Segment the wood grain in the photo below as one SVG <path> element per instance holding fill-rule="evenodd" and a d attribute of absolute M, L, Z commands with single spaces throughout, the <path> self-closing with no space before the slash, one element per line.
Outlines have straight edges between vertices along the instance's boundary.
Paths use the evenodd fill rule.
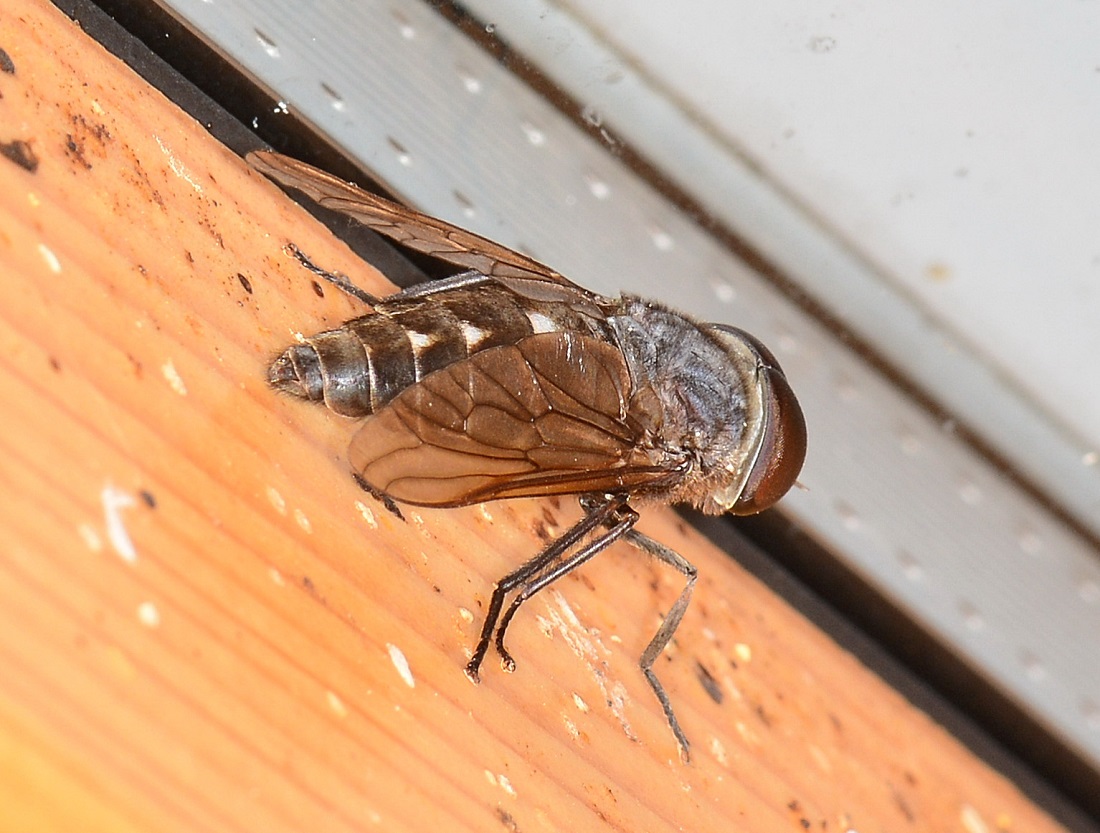
<path fill-rule="evenodd" d="M 658 666 L 696 753 L 686 766 L 635 661 L 678 589 L 677 576 L 618 546 L 523 609 L 509 637 L 519 670 L 508 676 L 488 661 L 479 687 L 461 674 L 494 581 L 578 515 L 568 503 L 517 501 L 449 511 L 413 511 L 402 524 L 352 484 L 342 455 L 355 425 L 272 393 L 264 383 L 265 365 L 301 331 L 314 331 L 358 312 L 351 300 L 314 282 L 283 249 L 292 240 L 326 267 L 346 272 L 369 291 L 386 292 L 384 280 L 45 1 L 12 0 L 0 17 L 0 42 L 16 69 L 0 75 L 0 142 L 34 152 L 36 171 L 0 156 L 0 668 L 0 827 L 6 830 L 601 830 L 1052 831 L 1059 827 L 924 715 L 666 511 L 646 511 L 642 529 L 691 557 L 703 576 L 678 638 Z"/>

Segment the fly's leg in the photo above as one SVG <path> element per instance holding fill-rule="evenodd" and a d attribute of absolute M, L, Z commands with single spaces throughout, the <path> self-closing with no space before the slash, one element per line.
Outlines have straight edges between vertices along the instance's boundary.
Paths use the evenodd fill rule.
<path fill-rule="evenodd" d="M 635 530 L 626 532 L 626 540 L 646 553 L 675 569 L 686 577 L 685 585 L 660 627 L 645 649 L 639 661 L 639 666 L 659 701 L 671 729 L 679 744 L 684 762 L 690 761 L 690 745 L 676 718 L 670 699 L 653 670 L 653 664 L 671 639 L 686 612 L 697 577 L 697 569 L 677 552 Z"/>
<path fill-rule="evenodd" d="M 558 562 L 549 561 L 519 584 L 519 591 L 500 621 L 496 634 L 496 648 L 501 657 L 503 667 L 511 672 L 516 665 L 504 645 L 505 633 L 513 617 L 522 603 L 550 584 L 586 562 L 628 532 L 638 519 L 638 514 L 630 507 L 622 504 L 615 506 L 609 503 L 602 506 L 590 513 L 589 517 L 598 512 L 606 512 L 607 516 L 602 522 L 606 530 L 572 555 Z"/>
<path fill-rule="evenodd" d="M 667 721 L 680 747 L 684 762 L 690 761 L 690 745 L 675 715 L 670 699 L 653 670 L 653 665 L 673 636 L 688 608 L 697 577 L 697 569 L 677 552 L 638 531 L 631 529 L 625 533 L 625 539 L 640 550 L 673 568 L 686 577 L 686 584 L 656 633 L 646 647 L 639 661 L 642 672 L 661 705 Z M 584 495 L 580 500 L 582 507 L 591 510 L 593 497 Z"/>
<path fill-rule="evenodd" d="M 294 244 L 290 243 L 286 248 L 299 262 L 304 268 L 335 286 L 342 291 L 370 306 L 375 307 L 384 302 L 405 301 L 421 299 L 443 292 L 461 288 L 475 287 L 492 281 L 492 278 L 472 269 L 445 278 L 419 283 L 387 296 L 383 299 L 373 295 L 358 287 L 345 275 L 328 271 L 314 264 L 311 259 Z"/>
<path fill-rule="evenodd" d="M 372 307 L 377 305 L 379 301 L 377 297 L 361 289 L 353 284 L 350 279 L 339 273 L 329 272 L 316 265 L 292 242 L 287 248 L 304 268 L 337 287 L 338 289 Z"/>
<path fill-rule="evenodd" d="M 690 744 L 677 719 L 668 695 L 653 669 L 654 664 L 675 633 L 688 607 L 697 578 L 697 569 L 677 552 L 633 529 L 639 515 L 626 503 L 627 495 L 604 497 L 583 496 L 580 501 L 587 514 L 583 519 L 534 558 L 502 579 L 494 590 L 480 638 L 472 658 L 466 668 L 466 673 L 474 682 L 478 682 L 478 671 L 495 632 L 495 643 L 505 670 L 514 670 L 515 664 L 503 642 L 508 625 L 521 604 L 540 590 L 590 559 L 619 538 L 623 538 L 645 553 L 670 566 L 686 577 L 686 583 L 669 612 L 641 655 L 639 666 L 660 704 L 670 728 L 680 747 L 682 759 L 690 762 Z M 602 533 L 571 554 L 570 550 L 587 535 L 600 526 L 606 527 Z M 518 588 L 518 593 L 502 616 L 503 604 L 508 594 Z"/>
<path fill-rule="evenodd" d="M 515 663 L 503 646 L 504 633 L 519 604 L 539 589 L 583 563 L 624 533 L 634 521 L 627 525 L 610 539 L 606 533 L 569 557 L 569 550 L 594 529 L 607 523 L 610 517 L 624 507 L 627 499 L 625 495 L 617 495 L 600 503 L 585 507 L 588 512 L 585 517 L 536 556 L 498 582 L 492 594 L 480 638 L 464 673 L 474 682 L 479 681 L 479 671 L 495 631 L 497 635 L 496 646 L 501 655 L 503 668 L 514 671 Z M 505 599 L 515 588 L 520 588 L 520 594 L 501 620 L 501 613 Z"/>

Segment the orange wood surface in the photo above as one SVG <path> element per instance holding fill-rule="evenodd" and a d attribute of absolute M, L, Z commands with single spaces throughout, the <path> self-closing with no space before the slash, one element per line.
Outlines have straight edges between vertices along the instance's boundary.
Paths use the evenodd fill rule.
<path fill-rule="evenodd" d="M 462 676 L 493 582 L 578 516 L 571 502 L 518 501 L 447 511 L 412 510 L 403 524 L 354 486 L 342 456 L 355 424 L 269 391 L 266 364 L 294 338 L 359 312 L 346 296 L 315 283 L 283 249 L 290 240 L 371 291 L 386 292 L 384 280 L 53 7 L 41 0 L 8 0 L 0 17 L 0 42 L 16 72 L 0 72 L 0 143 L 24 142 L 38 162 L 33 172 L 0 155 L 0 830 L 476 831 L 1051 831 L 1060 829 L 1003 778 L 666 510 L 645 510 L 642 529 L 692 558 L 702 577 L 678 638 L 657 664 L 696 754 L 685 764 L 635 661 L 679 589 L 679 576 L 619 545 L 523 608 L 509 634 L 519 668 L 508 676 L 489 658 L 479 687 Z M 698 668 L 713 676 L 722 697 L 709 696 Z"/>

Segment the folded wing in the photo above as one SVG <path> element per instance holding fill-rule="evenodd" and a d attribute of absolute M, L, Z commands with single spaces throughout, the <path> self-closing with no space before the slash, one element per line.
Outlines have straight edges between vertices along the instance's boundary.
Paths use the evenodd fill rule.
<path fill-rule="evenodd" d="M 577 286 L 548 267 L 527 256 L 446 222 L 382 198 L 317 168 L 289 157 L 269 151 L 253 151 L 246 158 L 251 167 L 285 186 L 301 191 L 320 205 L 351 217 L 400 245 L 491 277 L 532 279 L 573 287 Z"/>
<path fill-rule="evenodd" d="M 638 491 L 678 478 L 677 463 L 646 445 L 638 427 L 629 417 L 630 381 L 620 350 L 604 342 L 568 331 L 533 335 L 515 344 L 485 350 L 433 373 L 401 393 L 363 424 L 351 442 L 349 458 L 353 468 L 376 490 L 404 503 L 451 507 L 498 498 L 586 492 Z"/>

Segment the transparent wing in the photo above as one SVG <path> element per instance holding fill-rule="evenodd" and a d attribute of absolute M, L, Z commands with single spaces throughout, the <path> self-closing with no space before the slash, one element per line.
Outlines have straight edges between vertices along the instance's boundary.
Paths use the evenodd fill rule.
<path fill-rule="evenodd" d="M 292 158 L 271 151 L 253 151 L 245 157 L 251 167 L 285 186 L 300 190 L 320 205 L 347 215 L 403 246 L 491 277 L 534 279 L 575 288 L 574 284 L 553 270 L 529 257 L 466 230 L 379 197 L 326 172 Z"/>
<path fill-rule="evenodd" d="M 637 492 L 678 480 L 681 462 L 645 445 L 639 429 L 626 415 L 631 383 L 620 351 L 602 341 L 572 333 L 537 334 L 512 345 L 488 349 L 430 375 L 401 393 L 376 414 L 368 417 L 353 439 L 348 454 L 352 466 L 374 489 L 401 502 L 437 506 L 460 505 L 498 498 L 588 492 Z"/>

